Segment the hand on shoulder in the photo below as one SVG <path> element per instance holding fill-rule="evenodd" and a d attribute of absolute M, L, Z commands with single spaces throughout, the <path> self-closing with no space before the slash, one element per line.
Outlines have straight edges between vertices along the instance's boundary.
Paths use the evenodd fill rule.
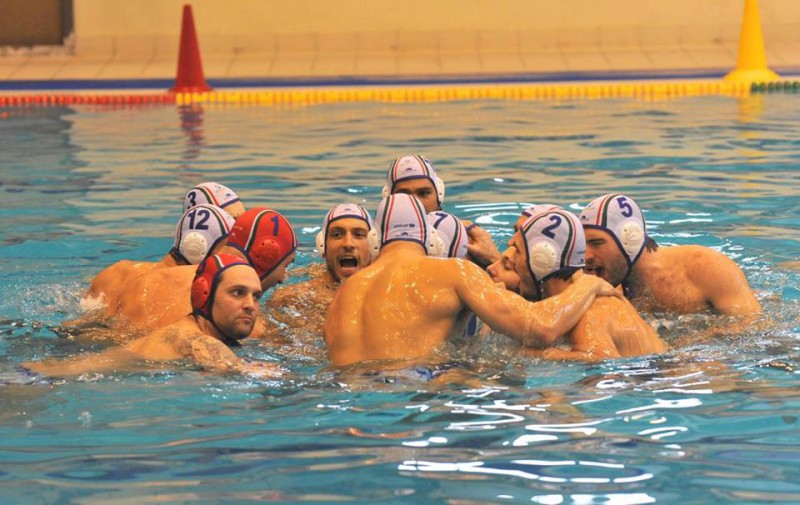
<path fill-rule="evenodd" d="M 597 276 L 585 274 L 582 270 L 577 270 L 570 279 L 571 284 L 580 284 L 589 286 L 594 291 L 597 296 L 611 296 L 619 298 L 624 297 L 620 289 L 616 288 L 603 279 Z"/>

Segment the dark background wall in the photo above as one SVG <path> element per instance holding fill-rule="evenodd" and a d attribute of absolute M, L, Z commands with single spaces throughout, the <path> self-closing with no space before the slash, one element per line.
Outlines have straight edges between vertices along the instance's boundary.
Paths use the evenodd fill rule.
<path fill-rule="evenodd" d="M 73 23 L 72 8 L 72 0 L 0 0 L 0 46 L 19 46 L 23 47 L 39 45 L 60 45 L 64 43 L 64 39 L 72 32 Z"/>

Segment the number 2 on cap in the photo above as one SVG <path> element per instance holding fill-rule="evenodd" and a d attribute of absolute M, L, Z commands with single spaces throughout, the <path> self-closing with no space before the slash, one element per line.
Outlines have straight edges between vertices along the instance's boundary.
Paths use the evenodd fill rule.
<path fill-rule="evenodd" d="M 556 214 L 552 214 L 549 219 L 553 224 L 547 227 L 542 230 L 542 234 L 552 239 L 555 239 L 555 233 L 552 231 L 559 227 L 562 222 L 562 217 Z"/>

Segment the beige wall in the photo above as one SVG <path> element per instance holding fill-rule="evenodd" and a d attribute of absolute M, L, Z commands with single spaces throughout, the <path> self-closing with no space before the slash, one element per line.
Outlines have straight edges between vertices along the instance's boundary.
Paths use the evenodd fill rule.
<path fill-rule="evenodd" d="M 502 48 L 505 40 L 501 34 L 515 33 L 543 45 L 591 46 L 596 44 L 627 45 L 725 44 L 737 42 L 744 0 L 487 0 L 194 0 L 191 4 L 204 52 L 268 51 L 276 45 L 301 51 L 309 49 L 306 35 L 315 34 L 330 42 L 330 50 L 348 50 L 361 38 L 373 39 L 372 49 L 389 51 L 414 46 L 413 38 L 403 35 L 465 32 L 483 35 L 484 43 Z M 117 51 L 157 51 L 159 47 L 170 50 L 177 44 L 183 0 L 75 0 L 75 22 L 78 50 L 106 52 L 115 46 Z M 762 0 L 759 4 L 767 45 L 793 37 L 800 22 L 800 0 Z M 145 38 L 152 40 L 145 48 L 135 46 Z"/>

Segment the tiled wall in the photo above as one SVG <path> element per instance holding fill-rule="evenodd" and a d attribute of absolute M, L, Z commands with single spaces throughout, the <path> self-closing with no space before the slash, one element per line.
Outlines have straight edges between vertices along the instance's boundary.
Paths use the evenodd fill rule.
<path fill-rule="evenodd" d="M 207 77 L 256 77 L 402 75 L 481 73 L 730 69 L 735 66 L 744 0 L 282 0 L 195 0 L 191 1 Z M 183 0 L 74 0 L 75 27 L 74 56 L 67 66 L 54 61 L 55 77 L 63 78 L 80 76 L 141 78 L 174 76 L 178 48 Z M 760 11 L 769 64 L 776 68 L 800 68 L 800 0 L 759 0 Z"/>

